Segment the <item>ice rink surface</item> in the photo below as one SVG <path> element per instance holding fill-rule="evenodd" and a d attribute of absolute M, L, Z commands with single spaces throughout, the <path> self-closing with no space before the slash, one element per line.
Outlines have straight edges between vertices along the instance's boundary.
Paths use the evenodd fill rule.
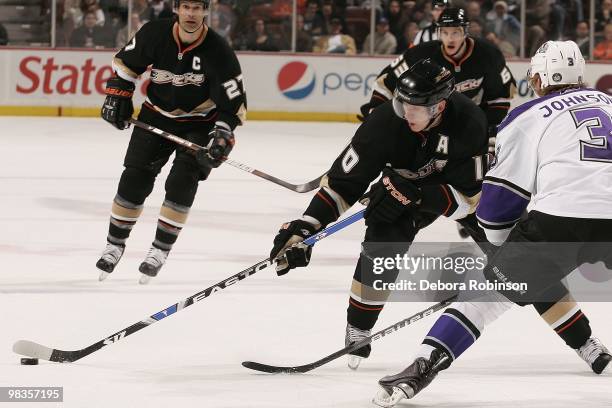
<path fill-rule="evenodd" d="M 430 317 L 374 343 L 372 355 L 357 372 L 351 372 L 343 358 L 304 375 L 269 375 L 250 371 L 239 365 L 244 359 L 276 364 L 303 364 L 319 359 L 343 346 L 348 291 L 364 228 L 362 221 L 317 244 L 310 267 L 279 277 L 268 268 L 172 316 L 70 365 L 41 361 L 39 366 L 21 366 L 11 347 L 17 339 L 28 339 L 61 349 L 79 349 L 100 340 L 267 257 L 273 237 L 281 223 L 299 217 L 313 193 L 297 194 L 226 165 L 214 171 L 207 182 L 202 183 L 188 222 L 161 273 L 147 286 L 138 285 L 138 268 L 154 236 L 158 211 L 163 199 L 163 184 L 169 166 L 162 172 L 128 243 L 124 258 L 107 282 L 98 283 L 95 263 L 105 244 L 111 200 L 115 193 L 130 132 L 119 132 L 99 119 L 1 117 L 0 122 L 0 194 L 2 203 L 0 245 L 0 386 L 64 386 L 64 402 L 39 406 L 86 407 L 370 407 L 380 377 L 403 370 L 434 319 Z M 400 406 L 423 407 L 612 407 L 612 373 L 596 376 L 530 308 L 515 308 L 487 329 L 476 345 L 444 372 L 422 394 Z M 294 183 L 307 182 L 325 171 L 352 135 L 356 125 L 332 123 L 251 122 L 236 132 L 237 142 L 232 158 Z M 596 335 L 612 346 L 610 304 L 582 304 Z M 376 327 L 381 328 L 421 310 L 425 304 L 392 303 L 386 306 Z M 421 241 L 458 241 L 454 224 L 442 219 L 418 236 Z"/>

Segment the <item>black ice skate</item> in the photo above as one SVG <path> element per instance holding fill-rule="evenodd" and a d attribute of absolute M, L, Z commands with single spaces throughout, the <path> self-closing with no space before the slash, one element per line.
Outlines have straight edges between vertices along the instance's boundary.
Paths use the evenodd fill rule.
<path fill-rule="evenodd" d="M 162 250 L 155 247 L 151 247 L 144 261 L 140 264 L 139 269 L 142 275 L 139 281 L 140 284 L 146 284 L 154 277 L 158 274 L 161 268 L 164 264 L 167 258 L 169 251 Z"/>
<path fill-rule="evenodd" d="M 432 382 L 439 372 L 449 367 L 452 361 L 447 353 L 436 348 L 431 354 L 429 359 L 419 357 L 411 365 L 401 372 L 395 375 L 387 376 L 379 380 L 379 385 L 383 388 L 378 393 L 373 400 L 375 404 L 386 408 L 395 406 L 401 400 L 405 398 L 409 399 L 413 397 Z"/>
<path fill-rule="evenodd" d="M 345 340 L 345 346 L 349 347 L 348 346 L 354 343 L 358 342 L 371 335 L 371 330 L 362 330 L 347 323 L 346 329 Z M 362 359 L 369 357 L 371 350 L 371 345 L 369 344 L 348 354 L 348 365 L 352 370 L 356 370 L 359 366 Z"/>
<path fill-rule="evenodd" d="M 99 281 L 105 280 L 113 271 L 123 254 L 126 246 L 116 245 L 111 243 L 107 243 L 106 247 L 102 254 L 100 259 L 96 262 L 96 267 L 102 271 L 99 276 Z"/>
<path fill-rule="evenodd" d="M 601 374 L 609 365 L 612 360 L 612 356 L 606 347 L 601 342 L 598 338 L 592 337 L 591 336 L 581 348 L 576 350 L 577 354 L 587 363 L 596 374 Z"/>

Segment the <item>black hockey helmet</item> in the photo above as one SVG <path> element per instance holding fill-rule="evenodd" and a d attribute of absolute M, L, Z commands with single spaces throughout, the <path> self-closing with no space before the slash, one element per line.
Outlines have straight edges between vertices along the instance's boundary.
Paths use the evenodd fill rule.
<path fill-rule="evenodd" d="M 420 60 L 413 65 L 406 71 L 400 75 L 393 97 L 393 105 L 395 113 L 400 117 L 404 117 L 404 109 L 403 104 L 428 107 L 433 106 L 444 100 L 448 99 L 454 90 L 454 77 L 451 71 L 427 58 Z"/>
<path fill-rule="evenodd" d="M 210 0 L 174 0 L 174 9 L 178 9 L 181 1 L 186 1 L 198 3 L 202 3 L 204 8 L 204 9 L 208 9 L 210 5 Z"/>
<path fill-rule="evenodd" d="M 469 20 L 464 9 L 460 8 L 453 7 L 449 7 L 444 10 L 441 14 L 436 23 L 438 28 L 443 27 L 463 27 L 466 32 L 469 25 Z"/>

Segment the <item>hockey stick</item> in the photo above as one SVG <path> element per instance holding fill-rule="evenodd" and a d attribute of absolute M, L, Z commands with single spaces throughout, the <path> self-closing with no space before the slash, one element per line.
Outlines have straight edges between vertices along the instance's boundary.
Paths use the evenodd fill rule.
<path fill-rule="evenodd" d="M 362 347 L 367 345 L 410 324 L 430 315 L 447 306 L 454 301 L 457 295 L 438 303 L 426 309 L 377 332 L 362 340 L 335 352 L 319 360 L 308 364 L 297 366 L 274 366 L 250 361 L 246 361 L 241 364 L 245 367 L 254 370 L 269 373 L 305 373 L 310 371 Z"/>
<path fill-rule="evenodd" d="M 267 258 L 215 284 L 154 314 L 147 318 L 117 332 L 89 346 L 79 350 L 68 351 L 50 348 L 28 340 L 19 340 L 13 346 L 13 351 L 18 354 L 34 358 L 57 362 L 74 362 L 108 345 L 113 344 L 138 331 L 206 298 L 215 293 L 244 279 L 273 264 L 274 260 Z M 303 241 L 307 245 L 312 245 L 363 218 L 364 209 L 332 225 Z"/>
<path fill-rule="evenodd" d="M 247 172 L 264 179 L 298 193 L 304 193 L 312 191 L 318 187 L 321 180 L 325 175 L 326 173 L 315 179 L 306 183 L 297 185 L 292 184 L 256 169 L 250 167 L 244 164 L 225 157 L 224 162 L 234 167 Z M 203 150 L 207 150 L 206 148 L 175 135 L 164 131 L 160 129 L 140 121 L 132 118 L 128 121 L 136 126 L 149 131 L 189 149 L 194 151 Z"/>

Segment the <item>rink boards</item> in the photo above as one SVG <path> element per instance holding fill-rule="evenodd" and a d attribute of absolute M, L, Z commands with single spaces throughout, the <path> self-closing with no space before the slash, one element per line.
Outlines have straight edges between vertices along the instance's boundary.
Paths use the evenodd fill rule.
<path fill-rule="evenodd" d="M 238 54 L 243 71 L 248 100 L 248 119 L 334 121 L 354 121 L 360 105 L 368 99 L 377 73 L 395 57 L 373 57 L 278 53 L 268 54 L 243 52 Z M 3 80 L 3 85 L 0 89 L 0 115 L 52 116 L 98 116 L 103 96 L 105 82 L 112 73 L 111 63 L 113 51 L 87 50 L 12 49 L 0 50 L 0 76 Z M 612 64 L 598 63 L 588 63 L 586 81 L 590 86 L 609 93 L 612 89 Z M 525 77 L 528 66 L 527 60 L 517 60 L 507 63 L 517 81 L 518 93 L 512 104 L 516 106 L 530 99 L 534 94 L 529 90 Z M 148 75 L 144 74 L 136 93 L 136 103 L 142 102 L 146 88 Z"/>

